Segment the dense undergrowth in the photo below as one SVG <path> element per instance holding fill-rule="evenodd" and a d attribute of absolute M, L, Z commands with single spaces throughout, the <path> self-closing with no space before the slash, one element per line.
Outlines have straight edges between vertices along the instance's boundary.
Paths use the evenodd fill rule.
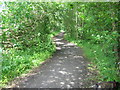
<path fill-rule="evenodd" d="M 100 80 L 105 81 L 114 81 L 112 80 L 120 81 L 119 76 L 118 69 L 119 40 L 119 33 L 120 33 L 118 29 L 118 8 L 119 6 L 117 2 L 105 3 L 71 3 L 73 2 L 65 3 L 50 2 L 52 3 L 45 2 L 41 3 L 42 2 L 5 2 L 6 7 L 5 8 L 0 14 L 2 17 L 0 29 L 2 30 L 0 38 L 2 42 L 1 46 L 2 48 L 2 78 L 0 82 L 0 83 L 4 84 L 8 82 L 18 76 L 29 71 L 32 68 L 37 66 L 45 60 L 50 57 L 55 50 L 55 46 L 52 42 L 51 38 L 60 32 L 60 30 L 64 30 L 66 33 L 66 39 L 74 42 L 83 47 L 86 55 L 97 67 L 99 71 L 100 75 Z"/>
<path fill-rule="evenodd" d="M 98 74 L 99 75 L 95 77 L 91 80 L 94 80 L 94 78 L 97 78 L 98 81 L 114 81 L 114 80 L 119 82 L 120 80 L 119 76 L 118 67 L 116 65 L 116 59 L 117 59 L 114 55 L 111 49 L 111 53 L 109 52 L 110 55 L 106 55 L 104 52 L 104 49 L 106 48 L 104 48 L 98 44 L 95 44 L 88 42 L 80 40 L 74 40 L 65 36 L 65 39 L 69 41 L 74 43 L 83 48 L 84 54 L 85 57 L 93 63 L 89 66 L 96 67 L 95 69 L 97 70 Z"/>
<path fill-rule="evenodd" d="M 76 45 L 83 47 L 85 54 L 85 55 L 88 59 L 92 61 L 99 71 L 99 80 L 102 81 L 119 81 L 120 83 L 120 79 L 119 75 L 120 75 L 119 71 L 120 69 L 118 64 L 119 60 L 119 50 L 118 48 L 120 43 L 119 42 L 119 36 L 118 22 L 119 24 L 118 15 L 119 11 L 118 10 L 118 3 L 84 3 L 80 4 L 76 3 L 71 5 L 75 7 L 78 7 L 74 5 L 82 5 L 77 8 L 75 8 L 77 14 L 75 15 L 68 15 L 68 17 L 67 18 L 72 20 L 71 21 L 67 26 L 66 24 L 66 34 L 65 38 L 70 41 L 71 41 L 78 44 Z M 65 24 L 69 22 L 65 20 Z M 71 11 L 68 12 L 71 13 Z M 75 18 L 73 19 L 70 18 Z M 75 23 L 70 23 L 73 22 Z"/>
<path fill-rule="evenodd" d="M 2 28 L 1 26 L 2 33 L 1 37 L 0 37 L 2 41 L 2 71 L 1 78 L 0 82 L 3 87 L 6 83 L 7 83 L 12 80 L 16 77 L 21 75 L 21 74 L 29 72 L 29 70 L 40 65 L 43 62 L 52 55 L 55 50 L 55 46 L 52 42 L 52 37 L 56 35 L 60 31 L 61 27 L 60 29 L 56 24 L 57 24 L 55 13 L 51 13 L 54 11 L 50 8 L 54 7 L 51 5 L 56 5 L 53 3 L 49 4 L 45 3 L 23 2 L 5 2 L 6 7 L 4 11 L 3 9 L 1 14 L 2 16 Z"/>
<path fill-rule="evenodd" d="M 3 64 L 2 69 L 2 75 L 3 81 L 0 83 L 4 83 L 3 84 L 13 79 L 17 76 L 21 75 L 21 74 L 29 72 L 29 70 L 40 65 L 45 60 L 51 56 L 54 50 L 53 49 L 50 53 L 49 51 L 37 52 L 35 50 L 33 51 L 34 50 L 28 51 L 21 51 L 23 50 L 18 51 L 13 49 L 11 49 L 8 54 L 5 54 L 4 52 L 3 57 L 4 61 L 1 63 Z"/>

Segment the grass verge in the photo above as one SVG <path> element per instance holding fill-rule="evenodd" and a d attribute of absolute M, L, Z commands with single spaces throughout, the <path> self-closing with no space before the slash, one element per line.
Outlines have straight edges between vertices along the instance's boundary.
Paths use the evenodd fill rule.
<path fill-rule="evenodd" d="M 42 63 L 52 55 L 55 50 L 55 49 L 53 46 L 52 49 L 48 50 L 40 51 L 35 51 L 35 50 L 31 48 L 27 50 L 21 50 L 9 49 L 9 51 L 3 51 L 2 68 L 2 73 L 1 75 L 2 79 L 0 81 L 1 84 L 0 85 L 1 87 L 5 87 L 7 84 L 9 82 L 15 78 L 16 77 L 22 75 L 20 74 L 28 73 L 31 69 L 37 67 L 38 65 L 39 67 L 41 63 Z"/>
<path fill-rule="evenodd" d="M 66 41 L 67 40 L 74 43 L 83 48 L 85 56 L 92 62 L 93 62 L 93 66 L 95 65 L 99 71 L 99 76 L 97 76 L 99 81 L 115 81 L 113 80 L 120 82 L 120 79 L 118 70 L 116 66 L 116 59 L 117 59 L 114 54 L 111 49 L 107 49 L 109 50 L 109 53 L 105 53 L 104 50 L 106 50 L 106 48 L 101 46 L 102 45 L 96 44 L 94 44 L 86 41 L 80 40 L 74 40 L 71 38 L 67 37 L 67 34 L 65 37 Z"/>

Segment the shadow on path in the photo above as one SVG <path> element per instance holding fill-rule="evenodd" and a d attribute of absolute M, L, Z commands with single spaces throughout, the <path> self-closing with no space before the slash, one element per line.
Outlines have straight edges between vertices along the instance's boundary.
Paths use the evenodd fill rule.
<path fill-rule="evenodd" d="M 68 41 L 63 40 L 63 33 L 60 33 L 60 34 L 53 38 L 53 39 L 56 44 L 56 49 L 57 49 L 55 53 L 51 59 L 47 61 L 48 62 L 44 64 L 40 67 L 38 72 L 37 73 L 37 74 L 27 78 L 24 82 L 20 83 L 17 87 L 24 88 L 81 88 L 89 86 L 86 80 L 86 79 L 89 75 L 89 73 L 87 67 L 88 63 L 85 59 L 82 54 L 82 50 L 77 46 L 75 44 L 67 42 Z"/>

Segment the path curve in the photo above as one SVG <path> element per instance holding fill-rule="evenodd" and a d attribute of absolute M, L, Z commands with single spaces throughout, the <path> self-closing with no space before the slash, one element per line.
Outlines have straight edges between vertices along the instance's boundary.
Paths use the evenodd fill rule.
<path fill-rule="evenodd" d="M 70 43 L 65 40 L 63 40 L 63 33 L 60 33 L 60 34 L 53 38 L 53 39 L 56 44 L 56 49 L 57 49 L 55 53 L 51 59 L 46 62 L 46 63 L 42 65 L 37 73 L 37 74 L 27 78 L 24 82 L 20 83 L 17 87 L 24 88 L 79 88 L 88 87 L 89 85 L 87 80 L 86 82 L 86 79 L 89 75 L 91 73 L 89 73 L 87 68 L 88 62 L 83 56 L 83 54 L 81 48 L 72 43 Z"/>

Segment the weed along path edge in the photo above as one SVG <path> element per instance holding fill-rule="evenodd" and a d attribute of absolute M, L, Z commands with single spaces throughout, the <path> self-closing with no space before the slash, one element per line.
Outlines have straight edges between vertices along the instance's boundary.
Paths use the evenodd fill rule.
<path fill-rule="evenodd" d="M 53 39 L 56 44 L 56 49 L 57 49 L 52 58 L 50 58 L 47 62 L 40 66 L 41 67 L 37 70 L 37 74 L 27 77 L 17 85 L 14 87 L 25 88 L 78 88 L 89 87 L 92 82 L 88 81 L 87 78 L 91 75 L 92 75 L 87 68 L 87 67 L 89 63 L 83 56 L 83 52 L 82 52 L 81 48 L 72 43 L 70 43 L 63 39 L 63 33 L 60 33 L 60 34 L 53 38 Z"/>

